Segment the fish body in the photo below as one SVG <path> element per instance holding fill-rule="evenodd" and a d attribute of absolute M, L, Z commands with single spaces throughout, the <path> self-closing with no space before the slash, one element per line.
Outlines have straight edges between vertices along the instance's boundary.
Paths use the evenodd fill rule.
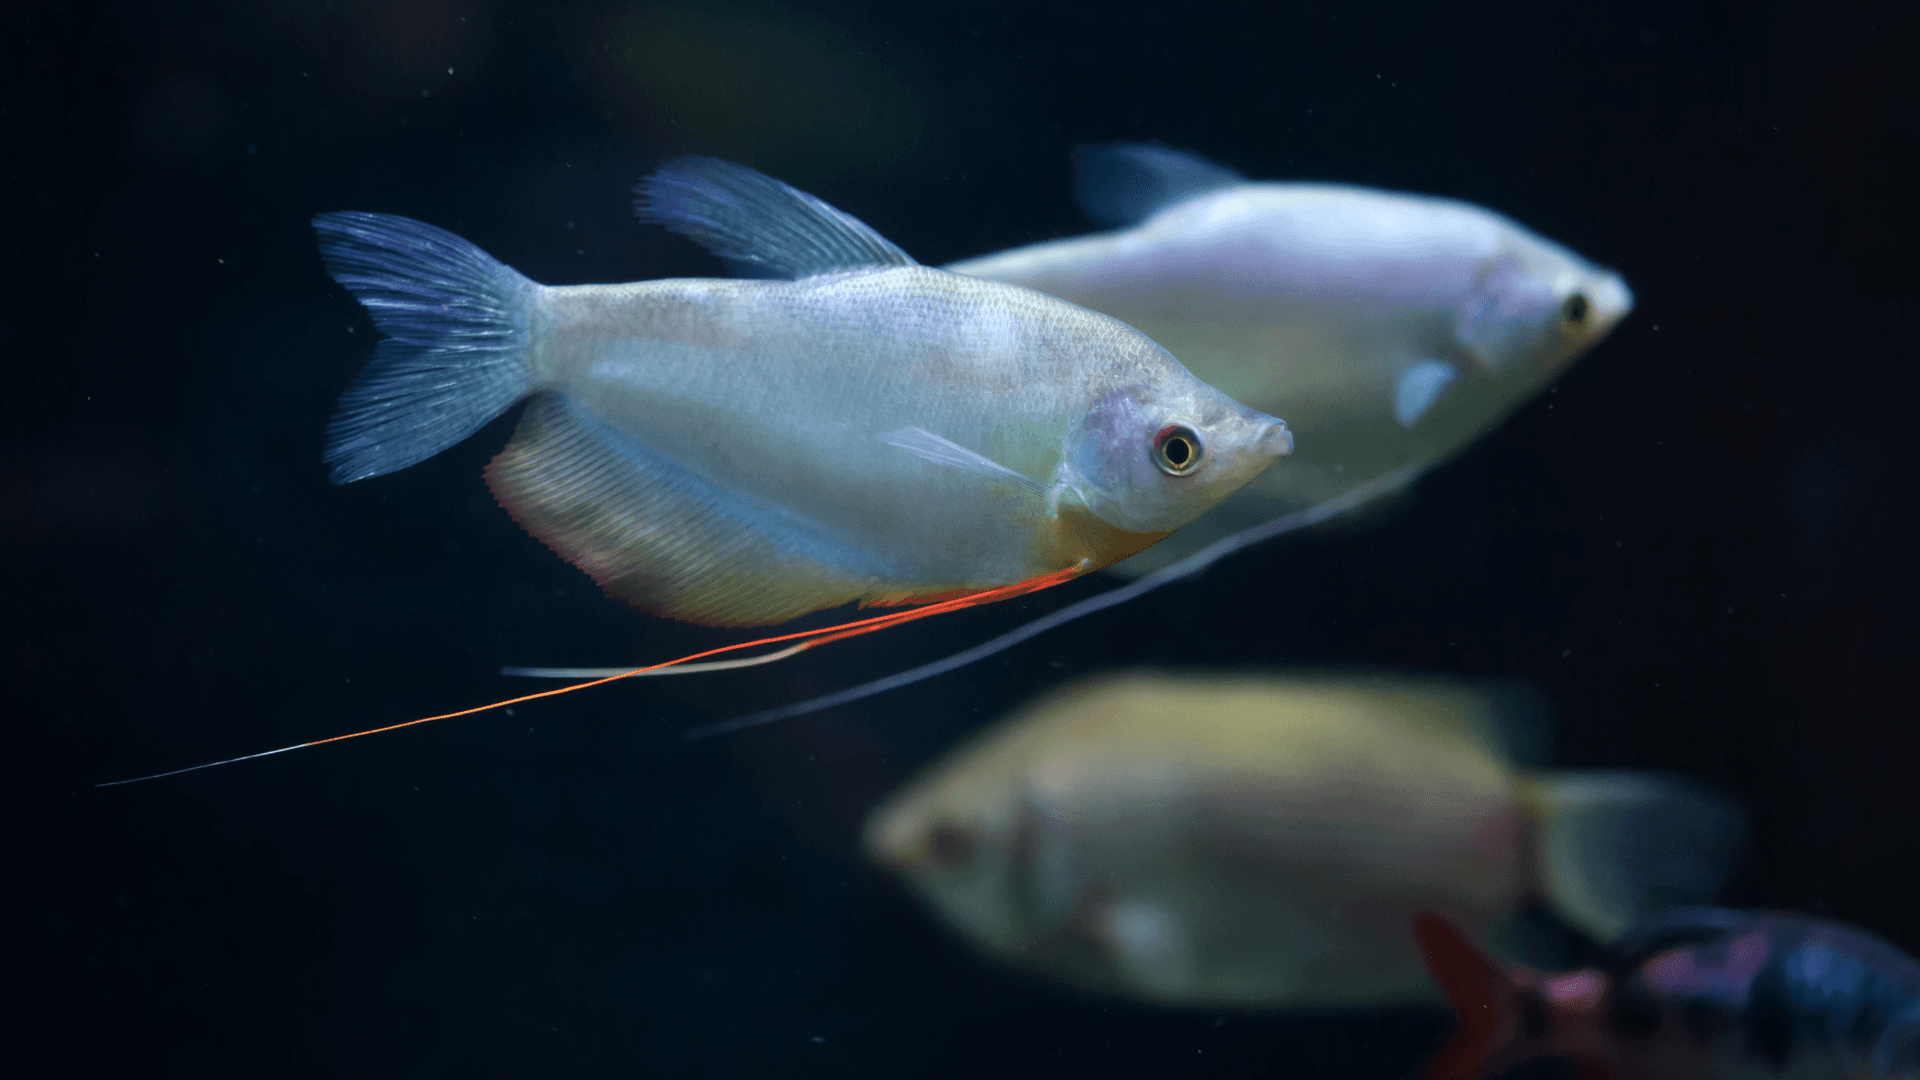
<path fill-rule="evenodd" d="M 1679 907 L 1651 917 L 1607 949 L 1598 967 L 1551 974 L 1489 961 L 1463 942 L 1451 926 L 1429 915 L 1419 929 L 1429 962 L 1462 1013 L 1462 1035 L 1436 1059 L 1427 1080 L 1467 1080 L 1498 1075 L 1533 1059 L 1570 1058 L 1585 1075 L 1620 1080 L 1911 1080 L 1920 1076 L 1920 962 L 1873 935 L 1837 922 L 1789 913 Z"/>
<path fill-rule="evenodd" d="M 1082 203 L 1114 231 L 1041 243 L 949 265 L 957 272 L 1033 288 L 1120 318 L 1166 347 L 1202 379 L 1256 408 L 1285 411 L 1302 451 L 1254 482 L 1173 543 L 1121 569 L 1138 573 L 1172 561 L 1218 535 L 1325 501 L 1399 467 L 1440 461 L 1491 427 L 1596 343 L 1632 308 L 1632 295 L 1619 276 L 1485 208 L 1462 201 L 1338 184 L 1247 181 L 1235 171 L 1154 145 L 1083 148 L 1078 162 Z"/>
<path fill-rule="evenodd" d="M 1384 679 L 1179 678 L 1133 675 L 1093 682 L 1019 712 L 906 787 L 870 816 L 865 839 L 871 857 L 896 871 L 965 937 L 998 958 L 1094 989 L 1159 1003 L 1281 1007 L 1368 1005 L 1438 998 L 1408 927 L 1417 910 L 1439 910 L 1482 942 L 1494 937 L 1529 897 L 1542 892 L 1564 917 L 1601 935 L 1617 932 L 1656 894 L 1706 895 L 1716 888 L 1740 825 L 1732 808 L 1683 784 L 1630 774 L 1543 774 L 1518 771 L 1506 756 L 1490 699 L 1457 685 Z M 1597 858 L 1606 869 L 1582 873 Z"/>
<path fill-rule="evenodd" d="M 1193 377 L 1168 352 L 1118 321 L 1031 291 L 921 267 L 850 216 L 750 170 L 703 158 L 666 166 L 647 189 L 647 213 L 760 273 L 757 280 L 694 279 L 554 287 L 534 284 L 451 234 L 403 219 L 351 213 L 317 218 L 330 271 L 366 303 L 391 339 L 343 400 L 328 453 L 341 483 L 379 474 L 431 456 L 522 399 L 532 398 L 513 441 L 487 472 L 496 495 L 525 526 L 616 594 L 656 613 L 717 625 L 767 624 L 847 602 L 886 604 L 953 596 L 1102 567 L 1160 539 L 1291 448 L 1285 424 L 1240 405 Z"/>

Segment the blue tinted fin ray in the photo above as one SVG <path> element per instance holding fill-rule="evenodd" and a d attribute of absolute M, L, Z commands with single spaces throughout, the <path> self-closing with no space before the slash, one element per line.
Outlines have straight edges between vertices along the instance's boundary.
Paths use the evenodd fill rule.
<path fill-rule="evenodd" d="M 705 625 L 726 626 L 766 625 L 849 602 L 881 598 L 898 575 L 872 557 L 824 533 L 797 516 L 720 486 L 596 419 L 558 393 L 545 392 L 530 401 L 510 444 L 487 468 L 487 481 L 498 499 L 525 528 L 600 584 L 609 594 L 650 612 Z"/>
<path fill-rule="evenodd" d="M 536 388 L 530 359 L 528 319 L 539 286 L 453 233 L 402 217 L 358 212 L 318 214 L 313 220 L 325 266 L 333 279 L 352 292 L 387 338 L 379 342 L 369 363 L 345 392 L 330 423 L 323 459 L 333 466 L 332 481 L 342 484 L 392 472 L 429 458 L 468 437 Z"/>
<path fill-rule="evenodd" d="M 817 198 L 745 166 L 712 158 L 688 155 L 672 159 L 635 189 L 637 217 L 690 237 L 727 262 L 739 276 L 795 280 L 821 274 L 859 269 L 917 265 L 906 253 L 859 220 Z"/>

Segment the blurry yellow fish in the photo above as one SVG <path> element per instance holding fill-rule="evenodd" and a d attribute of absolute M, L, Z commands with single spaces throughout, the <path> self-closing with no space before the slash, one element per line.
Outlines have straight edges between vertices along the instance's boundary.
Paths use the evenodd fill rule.
<path fill-rule="evenodd" d="M 1632 307 L 1632 294 L 1619 276 L 1491 211 L 1456 200 L 1323 183 L 1250 182 L 1231 169 L 1165 147 L 1126 144 L 1082 149 L 1077 161 L 1080 200 L 1093 218 L 1117 231 L 1043 243 L 949 265 L 956 272 L 1033 288 L 1119 318 L 1166 347 L 1201 378 L 1243 403 L 1286 415 L 1302 449 L 1170 542 L 1116 569 L 1140 574 L 1170 563 L 1229 532 L 1320 503 L 1408 463 L 1436 463 L 1486 431 L 1602 338 Z"/>
<path fill-rule="evenodd" d="M 406 219 L 359 212 L 316 217 L 327 269 L 363 303 L 388 338 L 341 402 L 326 455 L 340 484 L 395 471 L 449 448 L 522 399 L 532 399 L 512 441 L 487 471 L 494 493 L 524 526 L 614 594 L 654 613 L 712 625 L 764 625 L 844 603 L 891 604 L 933 600 L 1080 574 L 1129 556 L 1178 528 L 1291 449 L 1284 423 L 1238 404 L 1193 376 L 1165 350 L 1120 322 L 1040 294 L 921 266 L 852 216 L 745 167 L 698 157 L 668 163 L 641 190 L 641 216 L 687 234 L 763 280 L 690 279 L 555 287 L 536 284 L 452 234 Z"/>
<path fill-rule="evenodd" d="M 1457 685 L 1372 678 L 1170 677 L 1136 674 L 1097 680 L 1049 698 L 1012 716 L 896 794 L 869 818 L 865 842 L 871 857 L 899 872 L 954 928 L 995 956 L 1095 989 L 1155 1002 L 1274 1007 L 1336 1006 L 1440 999 L 1413 936 L 1416 912 L 1437 913 L 1484 945 L 1533 896 L 1570 923 L 1605 941 L 1649 909 L 1711 897 L 1732 865 L 1744 830 L 1739 812 L 1688 784 L 1643 774 L 1517 771 L 1508 759 L 1491 699 Z"/>

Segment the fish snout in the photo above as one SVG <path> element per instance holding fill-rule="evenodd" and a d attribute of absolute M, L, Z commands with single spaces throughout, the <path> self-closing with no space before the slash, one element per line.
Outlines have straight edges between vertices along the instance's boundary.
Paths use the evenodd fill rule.
<path fill-rule="evenodd" d="M 1289 455 L 1293 449 L 1293 436 L 1284 421 L 1273 417 L 1265 417 L 1265 424 L 1259 431 L 1254 441 L 1256 452 L 1265 457 L 1275 457 Z"/>
<path fill-rule="evenodd" d="M 1593 324 L 1598 328 L 1609 328 L 1632 310 L 1634 306 L 1634 297 L 1632 291 L 1618 274 L 1604 271 L 1590 288 L 1588 297 L 1594 311 Z"/>
<path fill-rule="evenodd" d="M 863 832 L 862 845 L 867 858 L 874 863 L 891 870 L 899 871 L 911 869 L 924 858 L 926 845 L 920 831 L 907 826 L 898 815 L 882 813 L 870 818 Z"/>

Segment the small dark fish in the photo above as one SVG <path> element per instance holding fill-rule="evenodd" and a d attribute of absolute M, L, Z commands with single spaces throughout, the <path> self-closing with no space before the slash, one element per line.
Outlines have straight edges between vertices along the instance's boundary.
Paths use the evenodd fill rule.
<path fill-rule="evenodd" d="M 1912 1080 L 1920 1075 L 1920 962 L 1877 937 L 1837 922 L 1796 914 L 1692 907 L 1671 909 L 1642 923 L 1605 950 L 1599 965 L 1563 974 L 1493 964 L 1448 922 L 1430 913 L 1417 917 L 1414 930 L 1431 971 L 1446 990 L 1459 1017 L 1461 1031 L 1428 1068 L 1424 1080 L 1469 1080 L 1496 1076 L 1536 1059 L 1570 1059 L 1583 1077 L 1627 1080 Z"/>

